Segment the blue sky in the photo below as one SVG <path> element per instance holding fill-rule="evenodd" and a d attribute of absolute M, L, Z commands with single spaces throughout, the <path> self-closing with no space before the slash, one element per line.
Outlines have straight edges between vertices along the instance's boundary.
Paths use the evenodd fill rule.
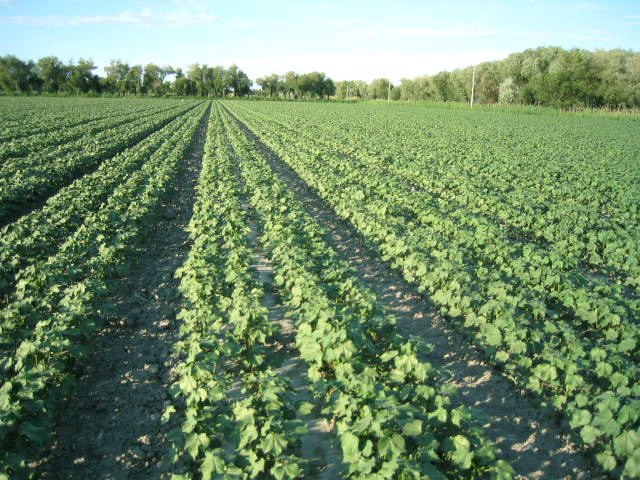
<path fill-rule="evenodd" d="M 271 73 L 322 71 L 335 80 L 386 77 L 396 82 L 401 78 L 460 68 L 479 62 L 504 58 L 510 53 L 547 45 L 593 49 L 619 48 L 640 50 L 640 0 L 579 1 L 511 0 L 378 1 L 374 0 L 342 1 L 239 0 L 234 1 L 152 0 L 148 1 L 32 0 L 0 0 L 0 55 L 13 54 L 23 59 L 36 59 L 54 54 L 64 61 L 81 57 L 90 58 L 102 68 L 113 58 L 132 64 L 150 62 L 184 68 L 195 62 L 226 66 L 236 62 L 252 79 Z"/>

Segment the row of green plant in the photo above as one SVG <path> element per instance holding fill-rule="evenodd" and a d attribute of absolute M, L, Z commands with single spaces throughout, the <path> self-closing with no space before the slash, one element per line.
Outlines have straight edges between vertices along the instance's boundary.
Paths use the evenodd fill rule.
<path fill-rule="evenodd" d="M 427 226 L 430 234 L 438 234 L 440 243 L 447 242 L 451 254 L 454 248 L 459 249 L 462 263 L 483 264 L 486 268 L 502 270 L 512 287 L 519 290 L 552 287 L 546 294 L 570 315 L 579 315 L 578 309 L 590 311 L 599 310 L 602 316 L 614 312 L 625 318 L 632 318 L 640 314 L 640 303 L 629 298 L 625 289 L 576 271 L 580 265 L 578 261 L 568 258 L 552 246 L 542 248 L 534 242 L 530 243 L 508 237 L 498 224 L 483 216 L 471 214 L 458 206 L 445 203 L 442 199 L 422 190 L 412 192 L 404 180 L 378 165 L 375 158 L 364 160 L 342 157 L 331 150 L 318 145 L 307 147 L 310 141 L 304 133 L 293 132 L 298 147 L 332 160 L 332 166 L 350 176 L 345 182 L 358 183 L 361 177 L 372 183 L 372 187 L 364 186 L 369 193 L 367 200 L 377 199 L 386 204 L 390 214 L 397 219 L 399 225 L 409 222 L 415 223 L 416 231 Z M 578 292 L 581 300 L 567 305 L 566 297 L 571 292 Z M 606 332 L 608 336 L 613 336 L 615 332 Z"/>
<path fill-rule="evenodd" d="M 351 221 L 383 258 L 402 270 L 406 278 L 422 292 L 428 292 L 444 314 L 485 348 L 488 356 L 519 384 L 550 399 L 553 406 L 562 412 L 581 443 L 590 450 L 601 468 L 634 477 L 640 475 L 640 437 L 637 432 L 640 414 L 638 352 L 637 345 L 638 327 L 632 319 L 637 317 L 638 301 L 625 296 L 622 288 L 594 279 L 586 279 L 563 267 L 563 255 L 504 239 L 492 224 L 472 215 L 456 215 L 442 199 L 429 199 L 427 192 L 414 192 L 385 170 L 333 152 L 244 110 L 235 104 L 228 104 L 248 125 L 343 217 Z"/>
<path fill-rule="evenodd" d="M 128 99 L 123 101 L 103 100 L 90 100 L 74 98 L 40 98 L 14 97 L 0 102 L 0 142 L 11 142 L 32 135 L 43 134 L 57 130 L 72 128 L 83 124 L 87 124 L 118 115 L 127 115 L 134 112 L 142 112 L 151 108 L 161 108 L 161 104 L 168 108 L 176 101 L 151 101 L 139 99 Z"/>
<path fill-rule="evenodd" d="M 98 166 L 100 162 L 132 146 L 194 107 L 195 103 L 191 102 L 177 108 L 173 108 L 148 116 L 139 114 L 138 119 L 129 118 L 127 123 L 118 125 L 122 120 L 115 120 L 116 126 L 104 129 L 99 132 L 62 145 L 44 152 L 34 151 L 25 157 L 6 159 L 0 166 L 0 224 L 7 224 L 6 219 L 33 202 L 44 198 L 88 171 Z"/>
<path fill-rule="evenodd" d="M 208 107 L 203 103 L 191 112 L 187 125 L 171 150 L 150 157 L 144 165 L 114 189 L 113 193 L 100 209 L 87 215 L 86 220 L 51 257 L 37 262 L 21 278 L 8 306 L 2 311 L 0 331 L 3 344 L 0 366 L 2 381 L 0 388 L 0 473 L 9 478 L 29 478 L 34 476 L 30 466 L 39 460 L 43 449 L 50 437 L 57 414 L 64 408 L 64 400 L 74 387 L 77 367 L 85 362 L 92 346 L 91 337 L 110 310 L 107 295 L 115 285 L 114 278 L 126 269 L 137 243 L 153 221 L 189 147 L 194 133 Z"/>
<path fill-rule="evenodd" d="M 253 254 L 248 238 L 247 213 L 242 207 L 242 201 L 232 169 L 231 159 L 222 136 L 216 109 L 211 114 L 194 211 L 189 227 L 192 247 L 187 260 L 177 273 L 185 305 L 178 317 L 182 321 L 181 332 L 182 338 L 176 349 L 182 358 L 176 367 L 177 379 L 171 388 L 173 403 L 164 413 L 163 420 L 178 423 L 170 432 L 175 479 L 256 478 L 293 479 L 303 477 L 304 461 L 295 454 L 305 427 L 296 417 L 295 394 L 288 379 L 276 372 L 282 357 L 275 354 L 277 326 L 269 320 L 268 310 L 262 304 L 264 289 L 251 270 Z"/>
<path fill-rule="evenodd" d="M 182 115 L 137 144 L 121 153 L 104 161 L 94 173 L 83 176 L 50 198 L 42 208 L 34 210 L 0 230 L 0 299 L 0 306 L 5 306 L 22 275 L 29 275 L 25 269 L 55 253 L 62 242 L 72 235 L 87 219 L 89 214 L 99 210 L 116 188 L 144 165 L 152 155 L 161 156 L 170 152 L 190 127 L 186 123 L 190 115 Z"/>
<path fill-rule="evenodd" d="M 169 108 L 165 105 L 155 105 L 151 108 L 144 109 L 136 108 L 122 112 L 117 109 L 100 118 L 93 120 L 88 119 L 74 126 L 65 126 L 54 121 L 55 128 L 51 130 L 32 134 L 4 141 L 0 146 L 0 163 L 9 162 L 16 159 L 26 157 L 33 157 L 44 158 L 53 151 L 59 155 L 71 149 L 67 144 L 84 137 L 93 136 L 114 127 L 142 120 L 146 117 L 152 117 L 166 111 L 180 107 L 180 104 L 174 104 Z M 33 112 L 33 116 L 39 119 L 40 123 L 46 123 L 43 111 Z"/>
<path fill-rule="evenodd" d="M 361 285 L 347 266 L 324 240 L 324 233 L 295 199 L 293 194 L 271 169 L 267 161 L 229 116 L 225 112 L 224 123 L 239 168 L 258 216 L 263 242 L 276 267 L 276 280 L 289 313 L 294 318 L 296 327 L 296 344 L 302 358 L 308 365 L 308 375 L 312 393 L 321 406 L 321 414 L 329 424 L 335 424 L 335 435 L 341 447 L 346 478 L 476 478 L 484 476 L 511 478 L 512 469 L 505 461 L 496 459 L 493 446 L 475 423 L 473 415 L 464 406 L 452 407 L 451 389 L 442 383 L 440 375 L 433 366 L 418 359 L 418 350 L 425 347 L 408 342 L 394 331 L 394 320 L 383 312 L 373 293 Z"/>
<path fill-rule="evenodd" d="M 586 124 L 570 118 L 550 118 L 532 119 L 513 114 L 484 115 L 480 123 L 467 112 L 451 112 L 404 109 L 396 114 L 377 108 L 363 108 L 358 111 L 318 106 L 277 106 L 269 108 L 251 105 L 251 111 L 265 114 L 283 129 L 291 129 L 324 150 L 343 154 L 366 165 L 374 165 L 407 184 L 407 190 L 416 189 L 427 192 L 431 202 L 438 201 L 438 208 L 446 214 L 483 217 L 501 231 L 500 236 L 557 250 L 570 265 L 598 271 L 637 290 L 640 286 L 640 207 L 636 185 L 639 179 L 635 159 L 640 143 L 630 131 L 636 130 L 634 123 L 601 120 Z"/>
<path fill-rule="evenodd" d="M 577 318 L 574 327 L 582 332 L 584 323 L 600 325 L 601 329 L 586 333 L 598 343 L 603 338 L 612 343 L 609 348 L 617 349 L 617 341 L 637 336 L 637 326 L 625 320 L 640 315 L 640 303 L 627 295 L 626 289 L 580 271 L 580 263 L 565 256 L 551 245 L 545 249 L 536 244 L 509 238 L 497 224 L 482 216 L 471 214 L 463 209 L 451 207 L 438 198 L 423 190 L 411 192 L 407 184 L 384 168 L 380 168 L 374 159 L 359 161 L 355 158 L 344 158 L 329 149 L 316 147 L 307 150 L 332 161 L 331 167 L 343 172 L 343 181 L 349 183 L 362 183 L 360 179 L 365 178 L 372 185 L 364 185 L 364 191 L 370 192 L 366 200 L 371 203 L 377 199 L 382 209 L 386 209 L 401 230 L 406 222 L 411 222 L 413 235 L 423 235 L 416 240 L 430 242 L 459 262 L 459 269 L 467 268 L 467 275 L 475 273 L 464 266 L 473 265 L 496 271 L 495 280 L 508 282 L 508 292 L 515 297 L 532 298 L 529 311 L 534 312 L 541 307 L 533 301 L 538 299 L 561 315 Z M 309 139 L 299 140 L 304 134 L 294 132 L 298 148 L 304 149 Z M 425 227 L 429 236 L 424 236 Z"/>

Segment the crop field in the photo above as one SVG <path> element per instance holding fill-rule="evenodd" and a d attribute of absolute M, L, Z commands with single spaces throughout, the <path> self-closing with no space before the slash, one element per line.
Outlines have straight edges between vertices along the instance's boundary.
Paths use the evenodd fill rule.
<path fill-rule="evenodd" d="M 0 98 L 0 478 L 345 479 L 581 479 L 640 478 L 640 120 L 636 116 L 594 115 L 536 110 L 440 106 L 210 100 L 11 98 Z"/>

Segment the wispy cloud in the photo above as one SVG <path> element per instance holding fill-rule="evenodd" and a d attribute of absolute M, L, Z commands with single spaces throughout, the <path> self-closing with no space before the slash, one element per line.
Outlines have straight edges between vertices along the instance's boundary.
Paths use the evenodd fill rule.
<path fill-rule="evenodd" d="M 387 30 L 384 34 L 395 36 L 424 37 L 470 37 L 489 36 L 495 34 L 492 32 L 480 30 L 475 30 L 471 28 L 457 27 L 458 28 L 443 30 L 445 29 L 413 28 L 395 29 Z"/>
<path fill-rule="evenodd" d="M 624 18 L 628 20 L 624 22 L 623 23 L 624 26 L 631 26 L 640 25 L 640 14 L 627 14 L 629 15 L 624 15 Z"/>
<path fill-rule="evenodd" d="M 599 4 L 587 2 L 578 2 L 574 3 L 575 7 L 580 9 L 594 11 L 599 11 L 604 10 L 607 8 L 604 6 Z"/>
<path fill-rule="evenodd" d="M 10 0 L 0 0 L 0 5 L 8 6 L 10 2 Z"/>
<path fill-rule="evenodd" d="M 215 15 L 202 12 L 191 12 L 186 10 L 162 13 L 154 13 L 147 10 L 140 12 L 125 11 L 115 15 L 75 16 L 50 15 L 46 16 L 0 16 L 0 24 L 59 27 L 72 27 L 84 25 L 115 24 L 148 27 L 160 27 L 177 28 L 202 23 L 211 22 L 219 18 Z"/>

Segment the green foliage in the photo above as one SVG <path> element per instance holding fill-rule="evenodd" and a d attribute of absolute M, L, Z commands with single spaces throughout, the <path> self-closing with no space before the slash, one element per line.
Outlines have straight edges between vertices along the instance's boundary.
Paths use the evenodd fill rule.
<path fill-rule="evenodd" d="M 5 224 L 8 218 L 25 207 L 46 197 L 88 171 L 99 166 L 101 162 L 131 147 L 194 107 L 194 103 L 184 104 L 173 102 L 163 108 L 153 107 L 146 111 L 113 115 L 99 120 L 93 124 L 85 125 L 86 121 L 74 128 L 66 130 L 54 129 L 33 135 L 16 137 L 0 146 L 0 223 Z M 39 111 L 35 119 L 41 126 L 46 120 L 46 115 Z"/>
<path fill-rule="evenodd" d="M 636 79 L 640 60 L 640 54 L 630 50 L 591 51 L 575 49 L 567 50 L 557 47 L 542 47 L 512 54 L 502 61 L 486 62 L 476 66 L 476 80 L 475 103 L 516 103 L 551 106 L 564 108 L 583 107 L 633 108 L 640 106 L 640 89 Z M 399 96 L 402 100 L 428 100 L 470 102 L 473 66 L 451 72 L 440 72 L 435 75 L 402 80 Z"/>
<path fill-rule="evenodd" d="M 432 366 L 417 359 L 417 348 L 392 330 L 393 319 L 382 314 L 373 294 L 360 284 L 323 239 L 323 233 L 272 170 L 266 160 L 231 118 L 225 114 L 222 119 L 244 182 L 252 194 L 251 201 L 258 214 L 264 243 L 278 269 L 277 281 L 288 309 L 296 320 L 296 342 L 301 358 L 308 364 L 308 374 L 314 396 L 324 404 L 322 413 L 328 423 L 334 423 L 342 455 L 343 472 L 347 478 L 406 478 L 428 475 L 432 478 L 470 478 L 502 472 L 505 478 L 510 478 L 509 467 L 497 463 L 492 445 L 474 423 L 472 415 L 462 407 L 452 408 L 449 393 Z"/>
<path fill-rule="evenodd" d="M 640 304 L 637 299 L 640 276 L 638 240 L 637 175 L 638 136 L 636 122 L 599 119 L 575 129 L 578 119 L 494 114 L 475 124 L 468 112 L 448 110 L 386 109 L 376 106 L 350 107 L 313 105 L 240 103 L 228 106 L 344 218 L 352 223 L 382 258 L 401 271 L 418 292 L 427 292 L 448 320 L 474 337 L 476 342 L 516 383 L 537 393 L 565 415 L 577 440 L 592 452 L 604 471 L 629 464 L 628 471 L 635 471 L 634 453 L 615 447 L 615 438 L 639 429 L 636 382 L 640 375 L 636 345 Z M 390 378 L 402 381 L 404 373 L 393 371 Z M 312 358 L 317 362 L 324 357 L 317 349 Z M 465 456 L 455 457 L 464 466 Z"/>
<path fill-rule="evenodd" d="M 171 438 L 175 454 L 175 466 L 177 470 L 201 472 L 203 478 L 264 478 L 287 479 L 299 478 L 305 469 L 304 461 L 294 454 L 305 428 L 296 420 L 294 392 L 289 380 L 277 373 L 280 357 L 266 354 L 267 346 L 274 343 L 277 329 L 269 320 L 266 309 L 260 305 L 264 287 L 253 277 L 250 269 L 252 258 L 247 232 L 247 212 L 243 210 L 227 147 L 219 128 L 219 114 L 214 106 L 211 114 L 197 198 L 189 228 L 193 245 L 188 258 L 177 274 L 181 279 L 180 289 L 186 301 L 185 307 L 179 315 L 184 323 L 181 329 L 182 339 L 177 348 L 182 360 L 176 368 L 178 379 L 172 387 L 175 402 L 164 419 L 178 418 L 182 423 L 181 431 Z M 233 398 L 229 393 L 231 382 L 239 383 L 240 395 Z"/>
<path fill-rule="evenodd" d="M 11 268 L 2 277 L 3 308 L 0 312 L 2 323 L 2 339 L 0 343 L 0 471 L 12 478 L 27 478 L 32 474 L 28 465 L 41 459 L 42 450 L 49 440 L 55 420 L 75 384 L 76 366 L 84 364 L 91 351 L 90 339 L 109 310 L 105 297 L 111 286 L 110 280 L 135 249 L 137 241 L 157 212 L 160 200 L 167 192 L 171 178 L 176 172 L 199 122 L 206 110 L 206 105 L 201 105 L 164 129 L 132 151 L 129 163 L 122 156 L 110 164 L 111 172 L 118 181 L 110 183 L 112 179 L 93 177 L 97 191 L 104 187 L 108 193 L 99 206 L 88 207 L 82 220 L 76 219 L 78 205 L 68 205 L 55 199 L 44 210 L 52 216 L 34 214 L 4 228 L 1 254 L 3 263 Z M 60 234 L 56 230 L 64 225 L 67 212 L 70 231 Z M 70 189 L 59 197 L 67 200 Z"/>

